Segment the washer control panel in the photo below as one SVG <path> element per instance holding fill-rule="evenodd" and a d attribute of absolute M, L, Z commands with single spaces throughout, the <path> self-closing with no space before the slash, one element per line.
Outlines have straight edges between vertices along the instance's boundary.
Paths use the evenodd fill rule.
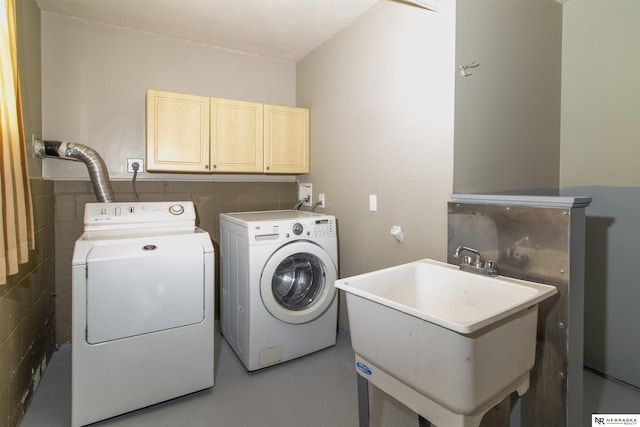
<path fill-rule="evenodd" d="M 318 219 L 314 221 L 314 231 L 316 237 L 326 237 L 335 236 L 336 232 L 335 231 L 335 219 L 331 218 L 324 218 L 322 219 Z"/>
<path fill-rule="evenodd" d="M 89 203 L 85 204 L 84 220 L 85 230 L 112 229 L 132 229 L 181 225 L 194 227 L 196 217 L 193 202 L 189 201 L 180 201 L 178 202 L 139 202 Z"/>
<path fill-rule="evenodd" d="M 265 241 L 290 240 L 296 238 L 313 238 L 336 237 L 335 218 L 331 216 L 325 216 L 327 217 L 290 220 L 255 222 L 249 224 L 249 232 L 253 241 Z"/>
<path fill-rule="evenodd" d="M 292 230 L 295 235 L 301 235 L 304 230 L 304 226 L 300 223 L 294 223 L 292 227 Z"/>

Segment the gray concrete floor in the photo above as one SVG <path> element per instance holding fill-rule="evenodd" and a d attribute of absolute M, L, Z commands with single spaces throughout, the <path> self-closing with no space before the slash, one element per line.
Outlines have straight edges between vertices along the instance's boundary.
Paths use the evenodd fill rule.
<path fill-rule="evenodd" d="M 356 374 L 353 365 L 353 352 L 348 338 L 339 335 L 337 345 L 310 355 L 254 373 L 248 373 L 225 341 L 217 334 L 216 341 L 216 363 L 215 384 L 213 388 L 94 424 L 94 427 L 293 427 L 358 427 Z M 20 427 L 70 427 L 70 346 L 66 345 L 55 353 L 23 420 Z M 589 371 L 585 371 L 583 404 L 584 426 L 591 426 L 591 413 L 640 413 L 640 392 L 610 380 L 605 379 Z M 417 416 L 401 404 L 373 387 L 370 393 L 371 413 L 371 427 L 418 427 Z"/>

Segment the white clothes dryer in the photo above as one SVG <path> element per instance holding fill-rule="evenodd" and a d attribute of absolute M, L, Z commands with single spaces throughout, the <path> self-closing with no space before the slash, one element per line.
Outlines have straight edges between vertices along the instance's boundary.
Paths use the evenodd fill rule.
<path fill-rule="evenodd" d="M 154 202 L 150 203 L 89 203 L 85 205 L 84 232 L 76 242 L 72 262 L 72 388 L 71 393 L 72 427 L 85 425 L 210 387 L 214 385 L 214 252 L 209 233 L 195 226 L 195 210 L 192 202 Z"/>
<path fill-rule="evenodd" d="M 337 234 L 335 216 L 295 210 L 280 210 L 220 214 L 221 302 L 221 332 L 247 369 L 252 371 L 300 357 L 335 344 L 337 331 L 337 294 L 334 284 L 337 277 Z"/>

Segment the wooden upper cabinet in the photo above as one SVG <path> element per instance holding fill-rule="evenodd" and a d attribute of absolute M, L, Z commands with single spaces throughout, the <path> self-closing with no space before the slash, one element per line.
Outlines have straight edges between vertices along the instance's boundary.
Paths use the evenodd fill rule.
<path fill-rule="evenodd" d="M 146 140 L 147 170 L 151 172 L 248 173 L 296 174 L 309 173 L 309 110 L 304 108 L 287 107 L 235 100 L 174 93 L 148 89 L 146 103 Z"/>
<path fill-rule="evenodd" d="M 209 98 L 200 96 L 161 91 L 149 89 L 146 95 L 146 169 L 150 171 L 171 172 L 209 172 L 209 163 L 210 159 L 209 148 Z"/>
<path fill-rule="evenodd" d="M 264 104 L 264 172 L 276 174 L 283 173 L 309 173 L 309 110 L 305 108 L 288 107 Z"/>
<path fill-rule="evenodd" d="M 211 167 L 213 172 L 263 173 L 263 145 L 263 104 L 219 98 L 211 98 Z"/>

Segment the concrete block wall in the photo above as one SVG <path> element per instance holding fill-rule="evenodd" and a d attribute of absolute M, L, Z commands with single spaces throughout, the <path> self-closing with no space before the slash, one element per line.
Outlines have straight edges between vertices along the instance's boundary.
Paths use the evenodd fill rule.
<path fill-rule="evenodd" d="M 198 215 L 198 226 L 209 232 L 216 250 L 216 290 L 219 289 L 218 247 L 216 243 L 219 237 L 219 214 L 227 212 L 284 209 L 292 209 L 297 199 L 297 184 L 293 182 L 192 182 L 170 181 L 138 181 L 135 186 L 141 202 L 162 201 L 193 201 Z M 83 232 L 84 203 L 97 202 L 89 181 L 55 181 L 55 290 L 57 295 L 56 302 L 56 343 L 70 342 L 71 333 L 71 260 L 75 241 Z M 132 183 L 128 181 L 113 181 L 112 186 L 117 202 L 134 201 Z M 218 298 L 216 298 L 216 313 L 218 313 Z"/>
<path fill-rule="evenodd" d="M 31 186 L 34 209 L 34 217 L 36 248 L 30 252 L 28 262 L 20 266 L 18 273 L 8 278 L 8 284 L 0 286 L 0 427 L 14 427 L 19 423 L 55 348 L 54 331 L 54 220 L 53 210 L 54 199 L 52 182 L 39 179 L 31 179 Z"/>

